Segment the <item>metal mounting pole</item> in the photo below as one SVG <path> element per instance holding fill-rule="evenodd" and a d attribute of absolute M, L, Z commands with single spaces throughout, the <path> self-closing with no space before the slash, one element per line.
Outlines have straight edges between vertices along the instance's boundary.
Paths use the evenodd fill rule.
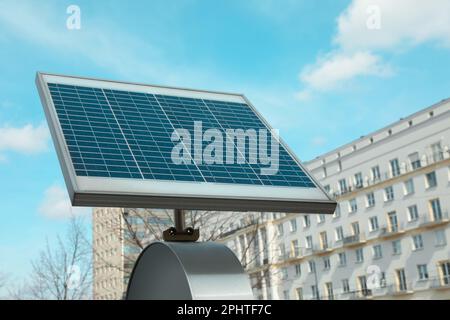
<path fill-rule="evenodd" d="M 183 210 L 179 209 L 175 209 L 174 212 L 174 219 L 175 227 L 178 232 L 180 232 L 184 231 L 186 227 L 185 228 L 186 223 L 185 218 L 185 213 Z"/>
<path fill-rule="evenodd" d="M 174 209 L 174 222 L 175 226 L 168 229 L 163 232 L 163 237 L 164 241 L 175 242 L 194 242 L 198 240 L 199 236 L 199 229 L 194 229 L 191 227 L 186 228 L 186 222 L 185 211 L 181 209 Z"/>

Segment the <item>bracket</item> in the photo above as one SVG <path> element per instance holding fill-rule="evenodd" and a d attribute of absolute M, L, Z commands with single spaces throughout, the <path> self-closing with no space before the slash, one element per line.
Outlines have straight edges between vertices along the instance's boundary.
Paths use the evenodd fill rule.
<path fill-rule="evenodd" d="M 170 242 L 196 242 L 199 238 L 199 229 L 194 229 L 191 227 L 186 228 L 185 214 L 184 210 L 180 209 L 174 209 L 174 218 L 175 226 L 168 229 L 163 232 L 163 240 Z"/>

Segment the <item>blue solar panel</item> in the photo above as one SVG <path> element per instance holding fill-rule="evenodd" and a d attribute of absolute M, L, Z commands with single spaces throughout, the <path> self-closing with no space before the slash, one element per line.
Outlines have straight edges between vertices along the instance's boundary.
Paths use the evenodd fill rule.
<path fill-rule="evenodd" d="M 200 163 L 176 164 L 172 161 L 171 154 L 174 144 L 170 137 L 175 128 L 183 128 L 194 133 L 194 121 L 202 121 L 203 129 L 220 128 L 224 133 L 226 129 L 269 129 L 247 104 L 232 102 L 114 90 L 52 83 L 47 83 L 55 107 L 77 176 L 88 176 L 179 181 L 188 181 L 300 187 L 315 187 L 315 185 L 282 145 L 279 146 L 279 171 L 273 175 L 262 175 L 259 170 L 265 166 L 259 163 L 237 163 L 210 164 Z M 246 148 L 246 155 L 253 151 Z M 209 144 L 203 141 L 203 146 Z"/>

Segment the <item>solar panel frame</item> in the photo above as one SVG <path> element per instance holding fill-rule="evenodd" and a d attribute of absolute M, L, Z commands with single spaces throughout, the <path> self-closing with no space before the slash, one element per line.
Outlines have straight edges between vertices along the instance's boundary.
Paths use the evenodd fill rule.
<path fill-rule="evenodd" d="M 48 84 L 53 83 L 82 86 L 106 90 L 110 89 L 157 94 L 168 94 L 175 97 L 197 98 L 208 100 L 237 102 L 245 104 L 250 108 L 265 127 L 272 129 L 269 124 L 243 94 L 237 94 L 177 88 L 134 83 L 68 76 L 37 72 L 36 82 L 50 130 L 61 166 L 72 204 L 80 206 L 151 207 L 208 210 L 263 211 L 310 213 L 333 213 L 336 203 L 307 170 L 303 166 L 300 161 L 283 140 L 279 137 L 280 147 L 284 148 L 288 154 L 314 184 L 315 188 L 287 187 L 260 185 L 242 185 L 225 183 L 142 180 L 122 178 L 87 177 L 76 175 L 74 166 Z"/>

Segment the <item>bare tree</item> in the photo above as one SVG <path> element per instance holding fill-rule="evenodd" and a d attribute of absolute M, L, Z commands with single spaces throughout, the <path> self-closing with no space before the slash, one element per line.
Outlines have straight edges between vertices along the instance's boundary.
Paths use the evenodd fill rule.
<path fill-rule="evenodd" d="M 37 299 L 60 300 L 77 300 L 90 298 L 91 276 L 92 263 L 91 262 L 91 245 L 87 242 L 83 223 L 81 219 L 73 217 L 70 221 L 68 231 L 64 238 L 57 236 L 56 242 L 52 243 L 47 240 L 45 249 L 41 250 L 37 259 L 31 262 L 32 266 L 32 270 L 28 280 L 22 285 L 10 290 L 10 297 L 14 299 Z"/>
<path fill-rule="evenodd" d="M 225 212 L 193 210 L 186 213 L 187 226 L 200 229 L 200 241 L 217 241 L 229 244 L 228 238 L 237 238 L 236 233 L 245 235 L 246 239 L 245 244 L 238 249 L 236 253 L 242 264 L 249 274 L 254 276 L 253 286 L 257 288 L 267 284 L 273 274 L 269 267 L 275 258 L 273 254 L 267 255 L 267 248 L 274 239 L 261 239 L 260 231 L 265 225 L 262 213 Z M 162 232 L 174 224 L 173 219 L 173 210 L 129 209 L 113 210 L 108 214 L 114 214 L 118 217 L 107 215 L 105 219 L 100 218 L 94 223 L 103 225 L 100 237 L 113 235 L 124 247 L 135 249 L 132 254 L 124 253 L 121 259 L 116 259 L 105 253 L 112 249 L 106 245 L 95 248 L 93 253 L 97 263 L 97 267 L 117 270 L 125 277 L 129 276 L 133 265 L 139 253 L 151 242 L 157 240 L 162 240 Z M 110 275 L 98 272 L 96 281 L 109 280 Z M 260 264 L 256 269 L 254 264 Z M 110 290 L 106 288 L 102 290 Z"/>

